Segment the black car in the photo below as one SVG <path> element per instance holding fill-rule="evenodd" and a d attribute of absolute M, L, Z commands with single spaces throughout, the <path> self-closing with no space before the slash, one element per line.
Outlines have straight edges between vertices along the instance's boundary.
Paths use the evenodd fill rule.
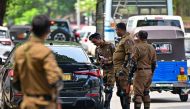
<path fill-rule="evenodd" d="M 53 43 L 46 45 L 52 50 L 56 57 L 58 64 L 62 69 L 64 73 L 64 79 L 63 81 L 64 87 L 60 92 L 58 99 L 58 101 L 62 106 L 64 109 L 67 107 L 77 109 L 103 109 L 103 103 L 104 99 L 103 94 L 103 87 L 102 78 L 100 72 L 100 70 L 93 64 L 92 63 L 90 59 L 83 49 L 79 46 L 73 45 L 59 45 Z M 8 107 L 14 106 L 19 104 L 22 98 L 22 94 L 19 93 L 14 90 L 11 85 L 10 82 L 12 79 L 13 71 L 11 70 L 12 68 L 13 59 L 12 58 L 14 53 L 14 49 L 13 51 L 6 62 L 1 71 L 1 74 L 3 74 L 2 84 L 3 88 L 3 106 L 7 108 Z"/>
<path fill-rule="evenodd" d="M 14 75 L 13 68 L 13 58 L 14 52 L 16 47 L 15 46 L 9 55 L 5 63 L 4 64 L 3 66 L 1 62 L 2 67 L 0 69 L 0 83 L 1 83 L 0 87 L 1 91 L 0 95 L 1 99 L 0 109 L 7 109 L 16 108 L 19 103 L 20 105 L 20 103 L 22 99 L 22 94 L 19 92 L 13 89 L 11 82 L 13 79 L 13 73 Z"/>

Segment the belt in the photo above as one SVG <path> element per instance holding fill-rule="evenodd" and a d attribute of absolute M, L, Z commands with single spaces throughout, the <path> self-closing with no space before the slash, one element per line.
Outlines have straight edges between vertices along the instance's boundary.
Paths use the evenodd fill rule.
<path fill-rule="evenodd" d="M 151 68 L 137 68 L 137 70 L 151 70 Z"/>
<path fill-rule="evenodd" d="M 44 99 L 44 100 L 48 101 L 52 101 L 53 99 L 54 98 L 50 95 L 43 94 L 45 95 L 41 94 L 43 95 L 37 95 L 25 94 L 30 97 L 34 97 L 38 98 L 39 97 L 43 97 Z"/>

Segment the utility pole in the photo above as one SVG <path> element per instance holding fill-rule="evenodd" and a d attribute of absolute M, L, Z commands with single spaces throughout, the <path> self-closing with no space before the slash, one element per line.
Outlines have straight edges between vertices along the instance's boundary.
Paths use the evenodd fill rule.
<path fill-rule="evenodd" d="M 79 30 L 80 28 L 80 0 L 77 0 L 77 11 L 76 9 L 77 17 L 77 26 Z"/>
<path fill-rule="evenodd" d="M 167 5 L 168 15 L 173 15 L 173 1 L 171 0 L 167 0 Z"/>

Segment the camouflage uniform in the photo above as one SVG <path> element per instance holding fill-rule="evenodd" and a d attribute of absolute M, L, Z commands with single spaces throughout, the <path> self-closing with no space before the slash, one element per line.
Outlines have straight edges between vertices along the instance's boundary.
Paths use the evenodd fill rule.
<path fill-rule="evenodd" d="M 103 77 L 105 89 L 104 88 L 105 96 L 105 100 L 104 107 L 107 109 L 111 108 L 110 107 L 110 103 L 112 96 L 112 90 L 114 86 L 115 80 L 115 76 L 113 66 L 113 53 L 115 50 L 115 48 L 113 44 L 112 43 L 104 42 L 104 43 L 97 47 L 96 50 L 97 62 L 100 63 L 101 68 L 102 66 L 103 72 Z M 105 62 L 106 60 L 106 64 Z"/>
<path fill-rule="evenodd" d="M 152 68 L 152 64 L 155 64 L 156 60 L 156 54 L 155 50 L 152 45 L 149 44 L 145 41 L 140 41 L 140 42 L 136 44 L 134 48 L 135 52 L 135 54 L 133 58 L 136 62 L 137 60 L 137 71 L 135 72 L 134 79 L 134 86 L 133 84 L 134 90 L 134 101 L 136 104 L 136 105 L 135 109 L 140 109 L 141 103 L 144 102 L 144 105 L 145 109 L 149 109 L 150 105 L 150 100 L 149 91 L 152 79 L 152 73 L 153 75 Z"/>
<path fill-rule="evenodd" d="M 121 91 L 125 93 L 127 88 L 127 84 L 128 74 L 129 69 L 124 67 L 123 67 L 125 62 L 128 60 L 128 55 L 126 54 L 132 54 L 133 52 L 134 41 L 133 40 L 129 33 L 127 33 L 123 36 L 122 36 L 120 41 L 116 48 L 115 53 L 114 51 L 113 57 L 114 71 L 116 75 L 116 81 L 118 88 L 118 90 L 117 95 L 120 96 L 120 93 Z M 124 71 L 122 75 L 121 75 L 118 73 L 122 70 Z M 121 103 L 121 104 L 123 108 L 122 100 Z M 129 97 L 128 97 L 129 99 L 131 98 Z M 129 101 L 130 103 L 130 100 Z"/>
<path fill-rule="evenodd" d="M 20 108 L 23 109 L 40 109 L 43 107 L 46 109 L 56 109 L 56 96 L 57 94 L 55 85 L 57 81 L 61 79 L 63 74 L 61 69 L 58 66 L 54 56 L 51 50 L 45 46 L 44 45 L 43 40 L 31 34 L 31 37 L 29 41 L 17 48 L 15 52 L 14 62 L 14 75 L 13 84 L 19 81 L 20 83 L 21 90 L 24 96 Z"/>
<path fill-rule="evenodd" d="M 102 66 L 103 72 L 103 77 L 107 79 L 107 81 L 103 84 L 110 86 L 114 86 L 115 80 L 115 75 L 113 71 L 113 62 L 112 57 L 113 59 L 113 53 L 115 50 L 115 48 L 113 44 L 112 43 L 104 42 L 104 43 L 96 48 L 96 51 L 97 55 L 96 53 L 97 58 L 97 62 L 100 63 L 101 68 Z M 105 65 L 103 61 L 106 60 L 107 62 Z M 103 58 L 105 59 L 102 59 Z"/>

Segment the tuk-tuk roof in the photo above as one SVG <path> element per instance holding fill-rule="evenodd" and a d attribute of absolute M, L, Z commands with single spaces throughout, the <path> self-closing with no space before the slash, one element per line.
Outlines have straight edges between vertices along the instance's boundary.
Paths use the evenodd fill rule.
<path fill-rule="evenodd" d="M 140 30 L 147 31 L 148 33 L 148 39 L 173 39 L 184 38 L 184 34 L 182 30 L 180 28 L 172 26 L 144 26 L 142 27 L 138 27 L 133 30 L 133 32 L 131 32 L 133 36 L 135 37 L 134 35 L 140 31 Z"/>

